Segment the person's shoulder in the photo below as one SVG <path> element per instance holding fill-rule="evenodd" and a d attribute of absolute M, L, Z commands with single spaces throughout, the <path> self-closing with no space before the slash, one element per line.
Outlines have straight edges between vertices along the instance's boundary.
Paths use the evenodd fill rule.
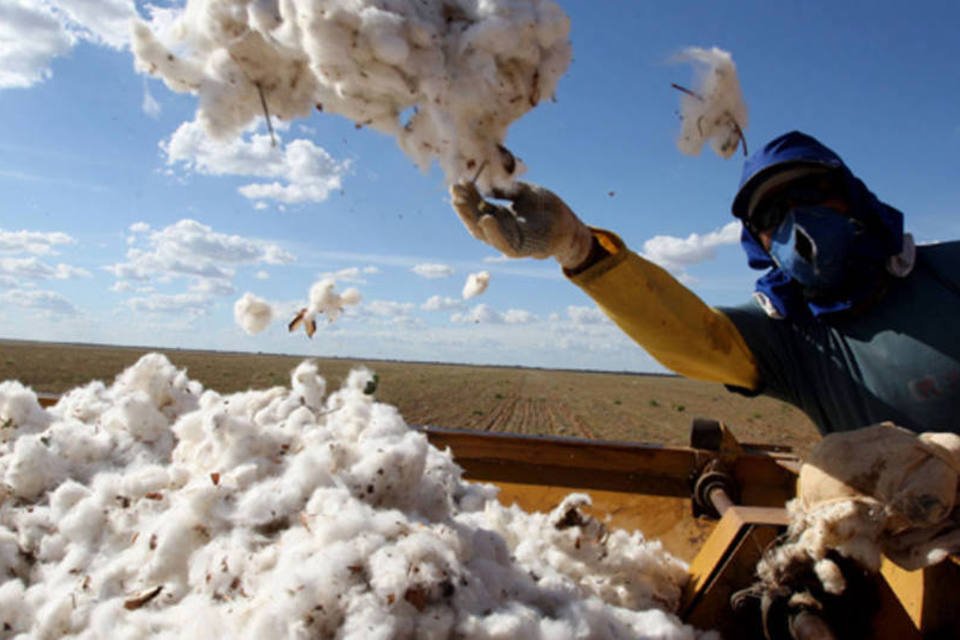
<path fill-rule="evenodd" d="M 953 240 L 951 241 L 939 242 L 917 245 L 917 254 L 924 259 L 940 261 L 951 261 L 955 263 L 960 263 L 960 240 Z"/>
<path fill-rule="evenodd" d="M 749 318 L 756 321 L 763 320 L 775 320 L 775 317 L 771 317 L 771 313 L 769 309 L 765 307 L 763 298 L 759 295 L 754 295 L 748 300 L 736 305 L 730 306 L 720 306 L 716 307 L 717 310 L 732 318 Z"/>

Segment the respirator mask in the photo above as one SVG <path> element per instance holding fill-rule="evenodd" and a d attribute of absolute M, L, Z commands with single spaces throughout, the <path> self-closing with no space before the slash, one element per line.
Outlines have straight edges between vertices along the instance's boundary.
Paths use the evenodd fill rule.
<path fill-rule="evenodd" d="M 848 199 L 846 189 L 836 175 L 824 172 L 792 180 L 755 204 L 746 223 L 756 239 L 768 233 L 770 237 L 769 256 L 779 269 L 802 287 L 804 295 L 808 300 L 826 300 L 842 298 L 865 287 L 874 286 L 884 264 L 884 252 L 881 239 L 875 236 L 860 219 L 846 211 Z"/>
<path fill-rule="evenodd" d="M 804 206 L 791 209 L 772 233 L 769 254 L 778 267 L 803 287 L 807 297 L 817 298 L 846 291 L 850 282 L 863 274 L 865 264 L 857 264 L 858 247 L 865 238 L 865 229 L 863 224 L 856 220 L 825 206 Z"/>

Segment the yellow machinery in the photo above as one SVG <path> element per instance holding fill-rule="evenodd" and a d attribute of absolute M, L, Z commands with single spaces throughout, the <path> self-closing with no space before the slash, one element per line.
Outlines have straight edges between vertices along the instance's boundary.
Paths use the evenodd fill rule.
<path fill-rule="evenodd" d="M 679 448 L 570 438 L 527 436 L 432 428 L 422 429 L 435 446 L 449 448 L 469 479 L 498 484 L 504 504 L 516 503 L 527 510 L 549 511 L 571 490 L 591 494 L 594 515 L 618 527 L 642 531 L 646 537 L 660 539 L 668 551 L 690 563 L 690 576 L 679 615 L 690 625 L 720 630 L 725 638 L 762 637 L 755 622 L 734 614 L 729 602 L 733 593 L 752 584 L 758 558 L 783 530 L 789 519 L 783 505 L 794 496 L 800 460 L 781 448 L 738 443 L 725 426 L 713 420 L 694 420 L 690 447 Z M 960 638 L 960 561 L 954 558 L 922 571 L 907 572 L 886 561 L 875 586 L 879 598 L 872 618 L 872 638 L 904 640 L 915 638 Z M 793 635 L 800 640 L 836 637 L 821 619 L 804 613 L 805 619 L 793 621 Z"/>

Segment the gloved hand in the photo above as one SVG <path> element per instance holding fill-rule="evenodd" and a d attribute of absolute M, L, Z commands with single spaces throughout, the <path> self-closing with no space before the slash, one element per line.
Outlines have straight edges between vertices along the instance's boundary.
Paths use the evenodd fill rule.
<path fill-rule="evenodd" d="M 593 236 L 589 229 L 558 196 L 547 189 L 518 181 L 510 191 L 494 191 L 494 197 L 511 201 L 510 206 L 501 206 L 485 201 L 472 182 L 461 182 L 450 186 L 453 206 L 470 233 L 476 238 L 492 246 L 509 257 L 531 257 L 539 259 L 554 257 L 564 268 L 572 269 L 581 265 L 589 255 L 593 244 Z"/>

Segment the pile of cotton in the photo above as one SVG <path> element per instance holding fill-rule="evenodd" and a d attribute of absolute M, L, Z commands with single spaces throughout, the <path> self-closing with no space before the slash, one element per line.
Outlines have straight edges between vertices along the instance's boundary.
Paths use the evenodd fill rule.
<path fill-rule="evenodd" d="M 266 110 L 284 120 L 307 116 L 314 108 L 342 116 L 395 137 L 403 150 L 424 169 L 436 158 L 450 181 L 474 175 L 485 166 L 479 181 L 483 187 L 511 182 L 518 169 L 502 146 L 509 125 L 554 92 L 559 79 L 570 63 L 569 19 L 553 0 L 310 0 L 189 0 L 171 28 L 159 35 L 143 22 L 135 26 L 133 44 L 138 68 L 161 77 L 172 90 L 199 94 L 198 118 L 214 138 L 235 135 Z"/>
<path fill-rule="evenodd" d="M 610 530 L 580 511 L 587 496 L 571 495 L 551 514 L 531 513 L 497 503 L 495 487 L 465 482 L 449 452 L 433 448 L 422 433 L 408 428 L 394 407 L 377 402 L 370 394 L 371 371 L 354 369 L 339 390 L 329 393 L 314 364 L 305 361 L 292 374 L 290 386 L 225 395 L 204 389 L 160 354 L 148 354 L 109 385 L 96 381 L 66 393 L 49 411 L 41 408 L 33 391 L 15 382 L 0 383 L 0 477 L 4 483 L 0 516 L 0 625 L 2 637 L 93 637 L 584 638 L 694 638 L 698 634 L 673 616 L 686 575 L 684 565 L 638 533 Z"/>

